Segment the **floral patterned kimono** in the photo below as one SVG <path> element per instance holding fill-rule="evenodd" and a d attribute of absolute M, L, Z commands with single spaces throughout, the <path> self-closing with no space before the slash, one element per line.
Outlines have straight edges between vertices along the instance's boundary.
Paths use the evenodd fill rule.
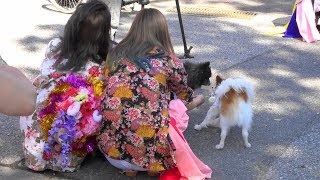
<path fill-rule="evenodd" d="M 162 51 L 154 49 L 145 59 L 141 59 L 133 63 L 126 59 L 122 59 L 117 67 L 112 71 L 104 73 L 108 74 L 106 92 L 102 105 L 103 121 L 103 129 L 97 139 L 99 147 L 106 157 L 125 161 L 149 171 L 162 171 L 175 166 L 175 160 L 173 154 L 174 147 L 172 146 L 172 142 L 168 134 L 168 130 L 170 120 L 168 114 L 168 107 L 170 99 L 170 92 L 175 92 L 179 98 L 190 103 L 193 92 L 191 88 L 187 86 L 187 75 L 182 62 L 173 55 L 167 56 Z"/>
<path fill-rule="evenodd" d="M 51 169 L 57 171 L 73 171 L 79 168 L 81 163 L 86 155 L 96 147 L 96 136 L 100 129 L 102 116 L 100 111 L 101 107 L 101 96 L 104 89 L 104 85 L 99 64 L 89 61 L 82 70 L 76 73 L 58 72 L 55 68 L 55 64 L 59 59 L 59 46 L 62 40 L 53 38 L 50 42 L 46 51 L 46 57 L 40 67 L 40 78 L 44 80 L 37 89 L 37 106 L 35 112 L 30 116 L 20 118 L 20 127 L 24 134 L 23 150 L 24 150 L 26 166 L 35 171 L 41 171 L 47 169 Z M 67 62 L 64 58 L 61 63 Z"/>

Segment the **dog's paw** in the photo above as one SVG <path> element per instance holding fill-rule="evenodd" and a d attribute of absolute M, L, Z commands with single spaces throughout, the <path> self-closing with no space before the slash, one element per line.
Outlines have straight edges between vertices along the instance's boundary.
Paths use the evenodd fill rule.
<path fill-rule="evenodd" d="M 215 99 L 216 98 L 212 96 L 211 95 L 209 99 L 208 99 L 210 103 L 214 103 Z"/>
<path fill-rule="evenodd" d="M 199 131 L 200 130 L 202 129 L 202 126 L 197 124 L 194 126 L 194 129 Z"/>
<path fill-rule="evenodd" d="M 220 150 L 224 148 L 224 145 L 219 144 L 215 146 L 216 148 L 216 149 Z"/>
<path fill-rule="evenodd" d="M 250 143 L 246 143 L 245 146 L 246 148 L 250 148 L 251 146 L 251 144 Z"/>

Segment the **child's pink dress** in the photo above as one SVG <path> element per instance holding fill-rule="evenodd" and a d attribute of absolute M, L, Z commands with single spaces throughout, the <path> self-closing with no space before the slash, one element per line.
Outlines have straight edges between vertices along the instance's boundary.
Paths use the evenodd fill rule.
<path fill-rule="evenodd" d="M 297 9 L 296 12 L 297 12 L 296 16 L 296 20 L 299 31 L 301 35 L 306 42 L 314 42 L 318 40 L 320 40 L 320 36 L 319 32 L 316 27 L 315 11 L 314 11 L 312 3 L 310 0 L 298 0 L 296 1 L 297 5 Z"/>
<path fill-rule="evenodd" d="M 183 132 L 187 129 L 189 117 L 186 113 L 187 109 L 181 100 L 175 99 L 170 102 L 169 107 L 169 115 L 171 119 L 169 129 L 169 133 L 172 139 L 174 145 L 176 149 L 175 153 L 175 157 L 178 169 L 181 175 L 180 179 L 199 180 L 207 178 L 211 178 L 211 174 L 212 172 L 211 168 L 206 165 L 199 160 L 192 151 L 184 137 Z M 165 180 L 172 179 L 167 177 L 170 177 L 165 175 L 167 174 L 164 174 L 159 178 Z"/>

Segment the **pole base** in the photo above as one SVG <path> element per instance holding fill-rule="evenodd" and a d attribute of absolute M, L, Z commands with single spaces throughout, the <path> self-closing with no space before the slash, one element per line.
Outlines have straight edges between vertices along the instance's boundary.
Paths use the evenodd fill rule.
<path fill-rule="evenodd" d="M 183 56 L 179 56 L 179 59 L 185 59 L 190 58 L 188 59 L 193 58 L 195 57 L 191 55 L 190 56 L 190 52 L 193 47 L 191 45 L 187 50 L 186 48 Z"/>

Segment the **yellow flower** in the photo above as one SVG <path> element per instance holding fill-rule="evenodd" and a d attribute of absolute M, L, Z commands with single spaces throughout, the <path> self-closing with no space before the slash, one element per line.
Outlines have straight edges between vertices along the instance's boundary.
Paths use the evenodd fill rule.
<path fill-rule="evenodd" d="M 111 147 L 108 152 L 107 154 L 109 154 L 107 155 L 113 158 L 118 158 L 120 154 L 120 153 L 117 148 L 113 147 Z"/>
<path fill-rule="evenodd" d="M 89 81 L 93 84 L 94 88 L 94 93 L 99 96 L 101 96 L 103 92 L 104 88 L 103 86 L 104 86 L 103 80 L 102 82 L 100 79 L 96 78 L 89 78 Z"/>
<path fill-rule="evenodd" d="M 169 132 L 169 128 L 167 127 L 163 127 L 162 129 L 163 133 L 167 135 Z"/>
<path fill-rule="evenodd" d="M 166 76 L 164 74 L 160 73 L 154 76 L 154 77 L 157 82 L 163 85 L 166 85 Z"/>
<path fill-rule="evenodd" d="M 147 53 L 151 54 L 155 54 L 157 52 L 157 48 L 154 48 Z"/>
<path fill-rule="evenodd" d="M 113 97 L 124 98 L 131 98 L 133 97 L 133 93 L 132 92 L 129 88 L 130 87 L 123 86 L 119 86 L 121 87 L 118 87 L 113 95 Z"/>
<path fill-rule="evenodd" d="M 156 130 L 149 126 L 141 126 L 141 128 L 140 126 L 136 132 L 140 137 L 146 138 L 150 138 L 154 137 L 155 131 Z"/>
<path fill-rule="evenodd" d="M 157 162 L 155 162 L 151 164 L 149 170 L 149 171 L 158 172 L 165 170 L 163 166 Z"/>
<path fill-rule="evenodd" d="M 164 117 L 168 117 L 168 110 L 164 110 L 163 109 L 162 114 Z"/>
<path fill-rule="evenodd" d="M 88 95 L 83 93 L 81 93 L 77 95 L 74 99 L 74 101 L 77 101 L 81 103 L 82 102 L 86 102 L 88 99 Z"/>
<path fill-rule="evenodd" d="M 85 143 L 87 139 L 85 138 L 87 137 L 82 137 L 84 138 L 81 138 L 80 142 L 84 143 L 84 141 Z"/>
<path fill-rule="evenodd" d="M 68 83 L 64 83 L 60 85 L 58 85 L 52 90 L 52 94 L 61 93 L 67 92 L 66 91 L 69 86 Z"/>
<path fill-rule="evenodd" d="M 53 121 L 54 123 L 54 118 L 55 118 L 57 114 L 48 114 L 42 118 L 40 122 L 42 133 L 43 131 L 43 137 L 46 141 L 49 135 L 49 132 L 47 132 L 51 129 L 52 125 Z"/>

